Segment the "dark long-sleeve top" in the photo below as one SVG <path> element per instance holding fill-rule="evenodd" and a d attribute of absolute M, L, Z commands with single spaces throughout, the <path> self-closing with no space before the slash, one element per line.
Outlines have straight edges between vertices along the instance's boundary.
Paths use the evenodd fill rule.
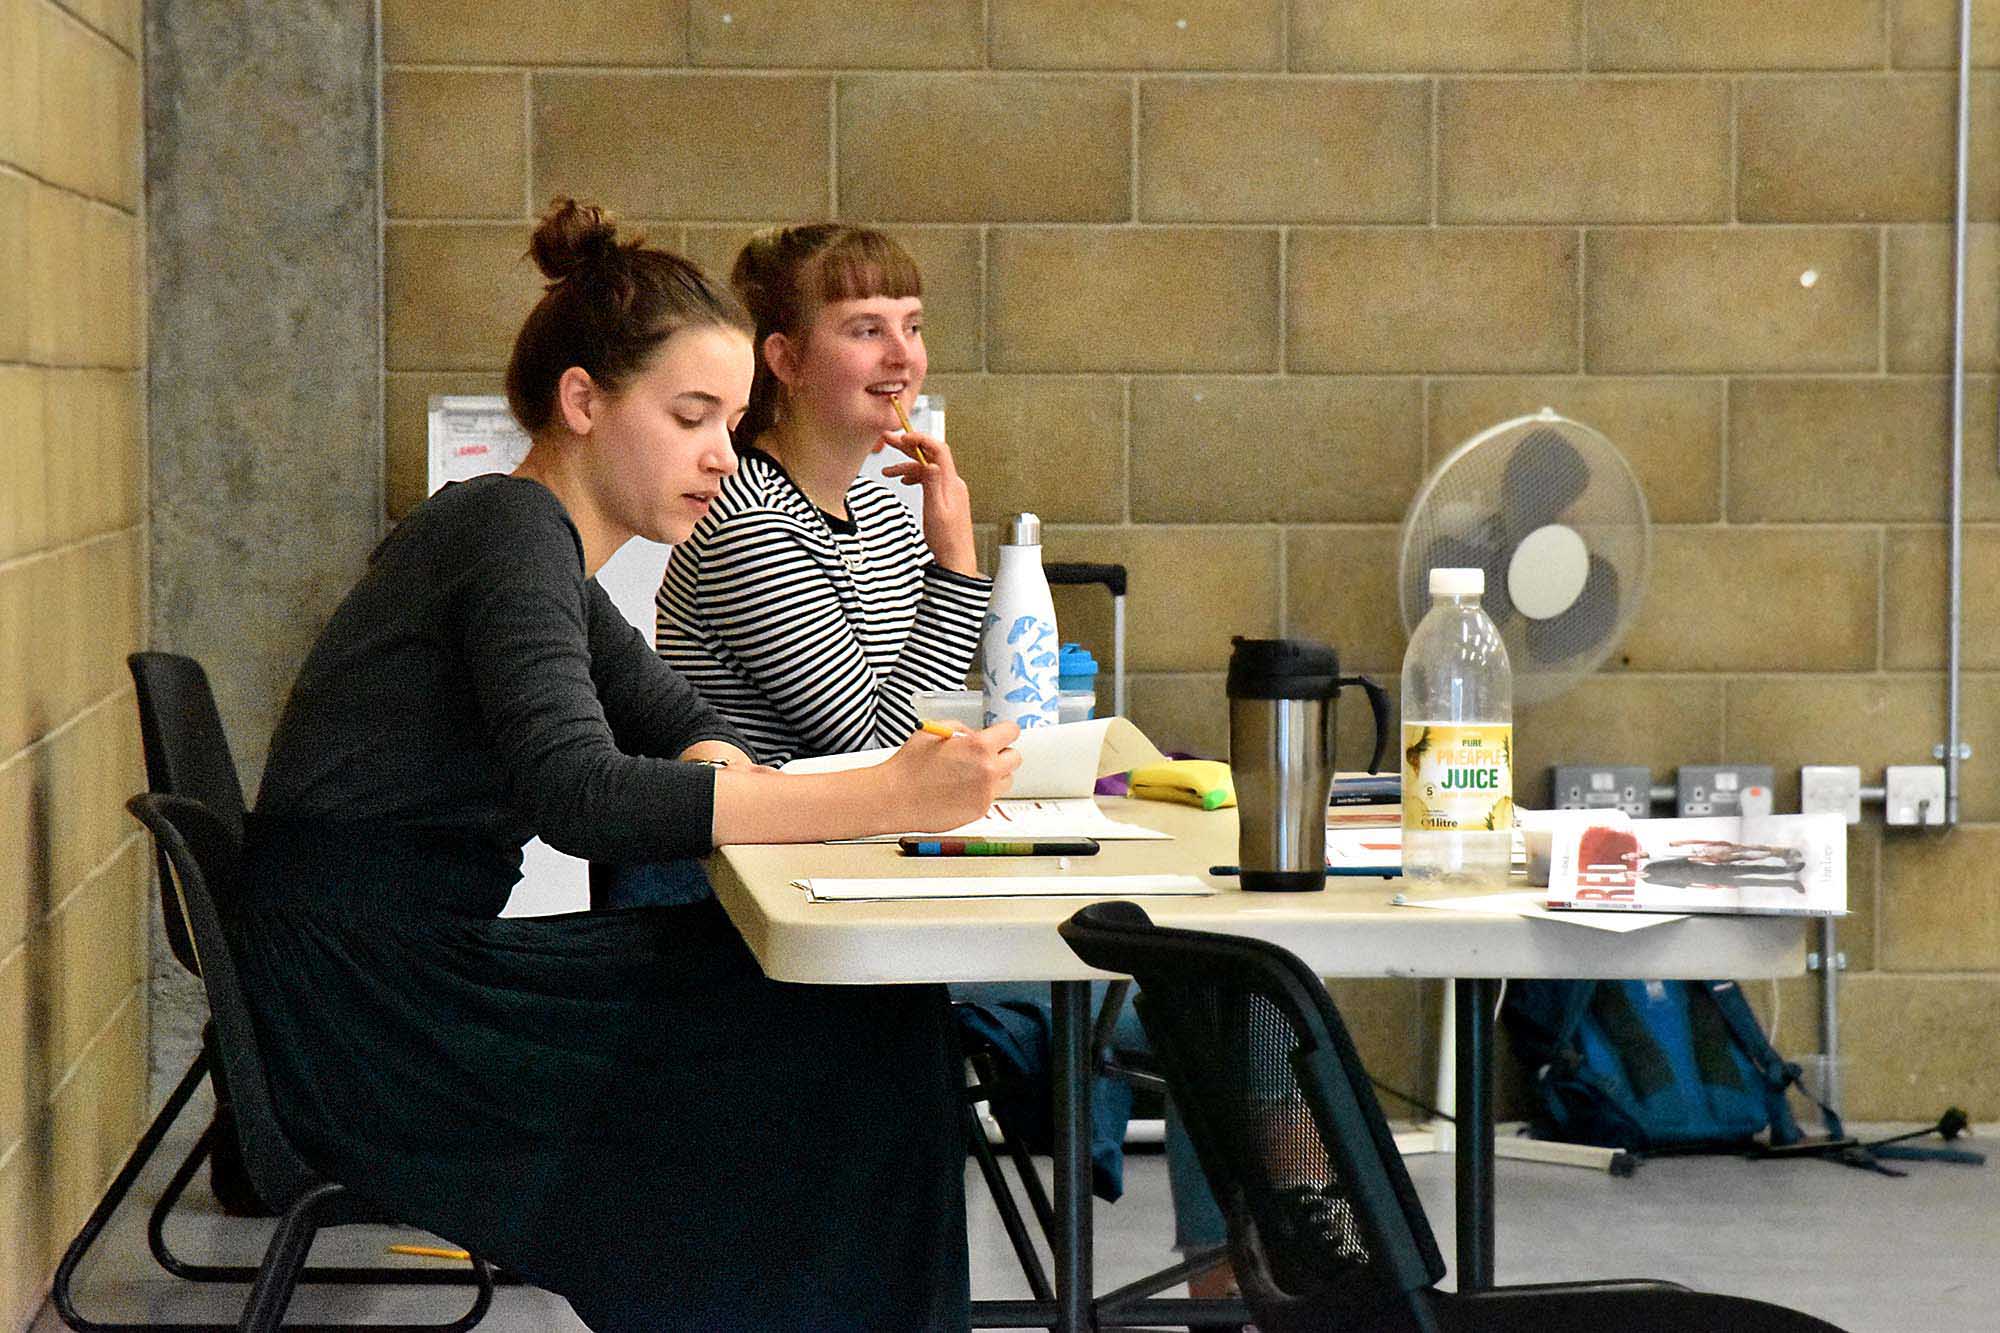
<path fill-rule="evenodd" d="M 846 494 L 847 519 L 819 511 L 774 458 L 758 450 L 745 450 L 738 472 L 724 480 L 721 495 L 687 541 L 676 548 L 657 598 L 657 651 L 754 742 L 764 762 L 902 744 L 918 724 L 910 698 L 913 690 L 962 688 L 978 643 L 991 590 L 991 580 L 947 571 L 933 561 L 915 522 L 892 494 L 873 479 L 857 478 Z"/>
<path fill-rule="evenodd" d="M 536 481 L 495 475 L 446 487 L 405 518 L 374 551 L 365 575 L 334 614 L 309 655 L 279 721 L 256 808 L 259 816 L 336 825 L 372 824 L 468 842 L 519 870 L 521 846 L 533 835 L 572 855 L 617 862 L 701 854 L 711 849 L 714 771 L 671 758 L 700 740 L 721 740 L 748 749 L 746 740 L 653 651 L 584 569 L 581 537 L 557 497 Z"/>

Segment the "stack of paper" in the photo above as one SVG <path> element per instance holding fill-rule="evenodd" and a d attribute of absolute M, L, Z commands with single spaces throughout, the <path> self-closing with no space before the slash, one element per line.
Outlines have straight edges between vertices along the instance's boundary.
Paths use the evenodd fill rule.
<path fill-rule="evenodd" d="M 1128 719 L 1112 717 L 1026 730 L 1011 748 L 1023 757 L 1006 798 L 996 803 L 985 816 L 939 836 L 1023 839 L 1092 838 L 1100 841 L 1166 839 L 1172 835 L 1108 818 L 1092 798 L 1096 778 L 1162 760 L 1159 750 Z M 782 766 L 786 773 L 825 773 L 867 767 L 884 762 L 896 750 L 880 748 L 846 754 L 796 759 Z M 893 842 L 907 834 L 892 833 L 850 841 Z M 933 830 L 909 830 L 910 835 Z"/>
<path fill-rule="evenodd" d="M 1134 724 L 1120 716 L 1026 729 L 1011 747 L 1023 760 L 1014 775 L 1009 795 L 1014 798 L 1086 797 L 1092 794 L 1097 778 L 1163 760 L 1162 754 Z M 781 771 L 792 773 L 822 773 L 868 767 L 884 762 L 896 750 L 884 747 L 845 754 L 796 759 L 784 765 Z"/>
<path fill-rule="evenodd" d="M 981 818 L 937 836 L 998 839 L 1021 841 L 1087 838 L 1103 841 L 1170 839 L 1169 834 L 1138 825 L 1112 819 L 1089 797 L 1057 799 L 1000 800 Z M 848 840 L 855 843 L 896 842 L 904 834 L 886 834 Z"/>

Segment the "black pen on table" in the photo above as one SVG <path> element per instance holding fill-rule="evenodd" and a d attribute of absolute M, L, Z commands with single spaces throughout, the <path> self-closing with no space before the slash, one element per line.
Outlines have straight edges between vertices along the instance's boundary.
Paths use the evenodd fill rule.
<path fill-rule="evenodd" d="M 1029 840 L 983 839 L 952 837 L 906 836 L 899 839 L 898 844 L 904 855 L 941 857 L 948 856 L 1088 856 L 1097 854 L 1100 845 L 1094 840 L 1086 838 Z"/>

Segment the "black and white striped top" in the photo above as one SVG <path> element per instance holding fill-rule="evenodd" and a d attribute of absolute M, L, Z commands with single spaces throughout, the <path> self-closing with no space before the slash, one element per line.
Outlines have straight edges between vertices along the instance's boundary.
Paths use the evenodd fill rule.
<path fill-rule="evenodd" d="M 826 515 L 803 494 L 775 458 L 746 449 L 738 472 L 724 480 L 720 496 L 686 541 L 676 547 L 657 597 L 657 652 L 750 739 L 758 758 L 766 763 L 903 743 L 918 724 L 909 699 L 913 689 L 961 689 L 975 654 L 991 589 L 991 580 L 954 573 L 936 566 L 909 512 L 880 483 L 858 477 L 845 496 L 851 522 Z"/>

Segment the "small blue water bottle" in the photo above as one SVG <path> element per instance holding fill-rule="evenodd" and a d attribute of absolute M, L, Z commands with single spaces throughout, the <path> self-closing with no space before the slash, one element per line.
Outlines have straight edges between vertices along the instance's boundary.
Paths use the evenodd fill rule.
<path fill-rule="evenodd" d="M 1058 662 L 1058 685 L 1061 696 L 1061 715 L 1063 721 L 1084 720 L 1095 716 L 1095 684 L 1099 665 L 1085 646 L 1074 642 L 1061 644 Z"/>

